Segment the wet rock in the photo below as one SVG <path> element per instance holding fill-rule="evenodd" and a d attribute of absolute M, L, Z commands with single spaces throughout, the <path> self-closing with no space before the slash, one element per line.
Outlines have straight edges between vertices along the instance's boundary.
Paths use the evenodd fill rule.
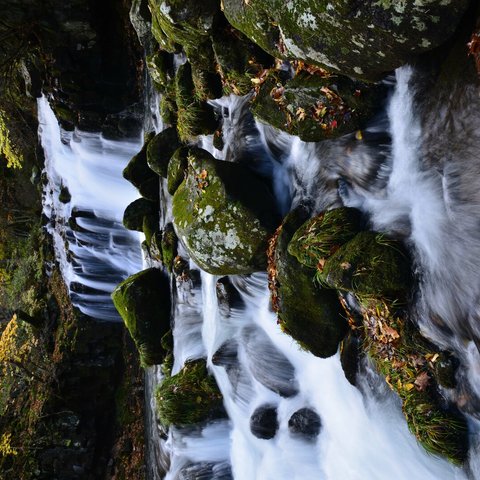
<path fill-rule="evenodd" d="M 177 134 L 176 129 L 172 127 L 169 127 L 156 135 L 149 143 L 147 147 L 147 162 L 149 167 L 160 176 L 166 178 L 168 170 L 168 164 L 171 157 L 180 145 Z"/>
<path fill-rule="evenodd" d="M 226 317 L 230 317 L 232 309 L 239 309 L 243 308 L 245 304 L 242 297 L 237 289 L 232 283 L 229 277 L 222 277 L 217 281 L 216 286 L 216 293 L 218 304 L 219 309 L 222 315 Z"/>
<path fill-rule="evenodd" d="M 277 406 L 265 404 L 257 408 L 250 417 L 250 430 L 255 437 L 262 439 L 270 439 L 274 437 L 279 427 L 277 416 Z"/>
<path fill-rule="evenodd" d="M 296 395 L 299 391 L 298 383 L 295 377 L 295 369 L 288 359 L 278 350 L 262 329 L 254 327 L 249 327 L 242 330 L 242 341 L 252 374 L 257 381 L 267 388 L 283 397 L 291 397 Z"/>
<path fill-rule="evenodd" d="M 172 271 L 174 260 L 177 255 L 177 249 L 178 239 L 174 229 L 172 223 L 168 223 L 165 227 L 162 234 L 162 239 L 161 243 L 162 249 L 162 259 L 164 264 L 168 271 Z"/>
<path fill-rule="evenodd" d="M 447 352 L 442 352 L 439 358 L 435 364 L 435 373 L 436 379 L 439 385 L 445 388 L 455 388 L 457 384 L 456 375 L 457 370 L 459 366 L 459 362 L 457 358 Z"/>
<path fill-rule="evenodd" d="M 158 201 L 159 197 L 159 181 L 158 176 L 148 167 L 147 160 L 147 148 L 150 141 L 153 137 L 153 134 L 150 134 L 145 137 L 145 141 L 143 146 L 139 153 L 132 158 L 123 171 L 123 177 L 135 186 L 143 197 L 149 200 Z"/>
<path fill-rule="evenodd" d="M 238 362 L 238 343 L 233 340 L 228 340 L 221 345 L 217 350 L 212 357 L 212 363 L 217 366 L 230 367 L 236 365 Z"/>
<path fill-rule="evenodd" d="M 355 386 L 357 381 L 357 377 L 359 369 L 359 363 L 361 351 L 361 346 L 360 339 L 354 331 L 351 331 L 342 342 L 340 355 L 341 365 L 344 372 L 345 376 L 349 383 Z"/>
<path fill-rule="evenodd" d="M 158 207 L 156 203 L 143 198 L 139 198 L 128 205 L 124 213 L 123 220 L 124 227 L 130 230 L 143 231 L 144 223 L 144 217 L 156 217 L 158 222 Z"/>
<path fill-rule="evenodd" d="M 161 345 L 161 340 L 170 328 L 170 287 L 168 277 L 160 270 L 153 268 L 149 268 L 130 277 L 116 287 L 112 294 L 113 303 L 120 314 L 138 350 L 143 365 L 160 364 L 163 360 L 165 352 Z"/>
<path fill-rule="evenodd" d="M 321 420 L 318 414 L 313 410 L 309 408 L 302 408 L 293 413 L 288 422 L 288 426 L 289 430 L 292 435 L 302 437 L 309 440 L 314 440 L 319 435 L 321 428 Z"/>
<path fill-rule="evenodd" d="M 219 463 L 201 462 L 183 467 L 176 478 L 176 480 L 233 480 L 233 477 L 230 465 L 225 462 Z"/>
<path fill-rule="evenodd" d="M 264 269 L 266 264 L 266 244 L 268 235 L 274 228 L 277 216 L 275 203 L 267 187 L 247 169 L 240 165 L 214 159 L 206 150 L 191 148 L 186 178 L 177 190 L 173 198 L 173 215 L 175 230 L 191 257 L 201 268 L 210 273 L 219 275 L 248 273 Z"/>
<path fill-rule="evenodd" d="M 301 347 L 320 357 L 325 358 L 335 354 L 341 341 L 348 330 L 348 325 L 343 315 L 343 311 L 338 299 L 337 293 L 331 289 L 318 287 L 313 281 L 315 270 L 307 267 L 298 262 L 296 258 L 288 253 L 287 247 L 295 232 L 309 217 L 308 211 L 301 206 L 291 212 L 285 219 L 277 233 L 277 238 L 273 240 L 269 254 L 270 287 L 272 292 L 272 304 L 277 313 L 282 330 L 296 340 Z"/>
<path fill-rule="evenodd" d="M 276 58 L 299 59 L 349 76 L 374 80 L 403 64 L 416 55 L 439 46 L 453 33 L 468 5 L 468 0 L 440 2 L 409 0 L 402 2 L 369 0 L 364 2 L 339 0 L 328 3 L 318 0 L 306 2 L 288 2 L 280 7 L 274 0 L 252 0 L 246 3 L 241 0 L 224 0 L 224 13 L 230 23 Z"/>
<path fill-rule="evenodd" d="M 65 204 L 70 202 L 71 200 L 71 195 L 67 186 L 62 186 L 60 190 L 59 196 L 59 200 L 60 202 Z"/>

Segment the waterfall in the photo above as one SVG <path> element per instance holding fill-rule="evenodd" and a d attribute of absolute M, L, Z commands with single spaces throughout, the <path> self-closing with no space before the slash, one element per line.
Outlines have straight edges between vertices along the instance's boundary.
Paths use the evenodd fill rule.
<path fill-rule="evenodd" d="M 44 212 L 49 220 L 48 229 L 53 237 L 57 259 L 74 303 L 84 313 L 96 319 L 115 320 L 119 318 L 109 295 L 118 283 L 141 269 L 142 262 L 138 234 L 126 230 L 122 224 L 123 213 L 127 205 L 139 196 L 136 190 L 122 178 L 122 170 L 130 159 L 141 148 L 140 139 L 121 141 L 106 140 L 100 133 L 92 133 L 76 130 L 69 132 L 61 129 L 46 98 L 42 97 L 38 101 L 39 132 L 45 155 L 45 167 L 47 182 L 44 191 Z M 61 195 L 67 188 L 69 197 L 62 201 Z"/>

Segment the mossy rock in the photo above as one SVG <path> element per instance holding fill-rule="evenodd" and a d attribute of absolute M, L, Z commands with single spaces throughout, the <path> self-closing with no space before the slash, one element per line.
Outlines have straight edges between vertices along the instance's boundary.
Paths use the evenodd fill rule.
<path fill-rule="evenodd" d="M 143 198 L 139 198 L 128 205 L 124 213 L 123 220 L 124 227 L 130 230 L 134 230 L 143 232 L 144 224 L 144 217 L 149 216 L 158 216 L 158 212 L 159 208 L 157 203 Z"/>
<path fill-rule="evenodd" d="M 67 186 L 62 185 L 60 191 L 59 196 L 58 198 L 60 202 L 66 204 L 70 202 L 71 200 L 71 195 L 69 190 Z"/>
<path fill-rule="evenodd" d="M 169 272 L 172 272 L 173 264 L 174 260 L 177 255 L 177 249 L 178 239 L 174 229 L 172 223 L 168 223 L 165 227 L 162 233 L 162 238 L 161 242 L 162 250 L 163 263 Z"/>
<path fill-rule="evenodd" d="M 273 66 L 274 62 L 273 58 L 239 31 L 234 29 L 230 25 L 226 25 L 222 28 L 215 29 L 212 33 L 212 43 L 216 64 L 222 78 L 224 93 L 226 94 L 247 95 L 252 89 L 253 85 L 252 80 L 265 69 Z"/>
<path fill-rule="evenodd" d="M 288 250 L 289 254 L 294 256 L 302 264 L 310 268 L 316 268 L 319 264 L 323 265 L 327 258 L 337 251 L 340 246 L 355 237 L 362 227 L 362 221 L 361 212 L 357 209 L 345 207 L 335 209 L 326 211 L 304 223 L 294 234 L 288 246 Z"/>
<path fill-rule="evenodd" d="M 445 457 L 455 464 L 461 464 L 466 460 L 468 452 L 468 428 L 466 420 L 453 406 L 447 406 L 444 397 L 439 393 L 437 375 L 437 363 L 441 354 L 438 348 L 422 336 L 416 326 L 406 318 L 405 313 L 397 310 L 391 302 L 371 298 L 362 302 L 365 335 L 363 346 L 379 372 L 387 379 L 388 384 L 399 396 L 402 402 L 402 407 L 409 429 L 423 447 L 431 453 Z"/>
<path fill-rule="evenodd" d="M 298 262 L 296 258 L 288 253 L 287 247 L 298 227 L 304 223 L 308 217 L 308 212 L 302 207 L 298 207 L 287 216 L 278 231 L 274 249 L 269 260 L 269 273 L 275 272 L 272 280 L 272 302 L 276 307 L 281 328 L 299 343 L 305 349 L 320 357 L 325 358 L 333 355 L 337 352 L 339 344 L 348 330 L 348 323 L 342 315 L 342 309 L 336 291 L 328 288 L 318 288 L 313 281 L 315 270 L 306 267 Z"/>
<path fill-rule="evenodd" d="M 156 391 L 155 395 L 157 403 L 157 414 L 161 424 L 168 427 L 172 425 L 180 427 L 185 427 L 204 422 L 213 418 L 224 416 L 223 398 L 214 378 L 208 372 L 205 360 L 201 359 L 186 363 L 180 372 L 174 376 L 165 378 Z"/>
<path fill-rule="evenodd" d="M 191 64 L 187 62 L 179 66 L 176 73 L 175 80 L 175 85 L 176 103 L 179 108 L 184 108 L 190 104 L 195 98 L 195 86 L 193 81 Z"/>
<path fill-rule="evenodd" d="M 157 90 L 163 92 L 165 91 L 170 80 L 169 75 L 173 68 L 172 55 L 165 51 L 159 50 L 146 58 L 147 67 L 151 78 Z"/>
<path fill-rule="evenodd" d="M 146 135 L 144 144 L 140 152 L 131 159 L 123 171 L 123 177 L 135 186 L 143 197 L 153 201 L 158 201 L 159 197 L 159 185 L 158 176 L 148 167 L 147 160 L 147 147 L 154 134 L 152 133 Z"/>
<path fill-rule="evenodd" d="M 147 161 L 149 168 L 160 176 L 165 178 L 167 177 L 168 165 L 171 157 L 175 151 L 180 145 L 176 129 L 172 127 L 169 127 L 157 134 L 149 143 L 147 147 Z"/>
<path fill-rule="evenodd" d="M 170 311 L 171 307 L 169 278 L 162 271 L 154 268 L 149 268 L 131 276 L 117 286 L 112 294 L 113 303 L 121 316 L 139 352 L 142 365 L 149 365 L 160 364 L 163 360 L 165 351 L 161 344 L 161 340 L 170 328 Z"/>
<path fill-rule="evenodd" d="M 163 49 L 172 52 L 176 45 L 181 45 L 186 53 L 189 59 L 194 59 L 206 69 L 214 72 L 213 59 L 213 53 L 210 38 L 210 34 L 214 26 L 216 17 L 220 12 L 220 3 L 215 0 L 207 0 L 200 2 L 193 0 L 149 0 L 153 21 L 152 30 L 155 37 Z"/>
<path fill-rule="evenodd" d="M 390 71 L 409 61 L 413 56 L 432 49 L 442 44 L 454 31 L 470 2 L 466 0 L 451 1 L 407 0 L 401 2 L 389 0 L 368 0 L 361 2 L 354 0 L 336 0 L 332 2 L 321 0 L 307 0 L 283 2 L 279 0 L 251 0 L 247 3 L 242 0 L 224 0 L 224 13 L 230 23 L 276 58 L 297 59 L 349 76 L 371 80 L 377 80 Z"/>
<path fill-rule="evenodd" d="M 178 188 L 184 179 L 186 170 L 188 165 L 187 156 L 188 158 L 189 148 L 187 147 L 181 147 L 176 150 L 172 156 L 168 165 L 167 174 L 167 189 L 170 195 L 174 195 L 175 192 Z"/>
<path fill-rule="evenodd" d="M 162 262 L 163 262 L 163 257 L 161 241 L 162 243 L 162 232 L 160 231 L 155 231 L 151 239 L 149 247 L 149 254 L 151 258 L 157 261 Z"/>
<path fill-rule="evenodd" d="M 150 248 L 152 238 L 155 233 L 159 230 L 159 217 L 158 213 L 150 215 L 144 215 L 143 220 L 142 230 L 145 236 L 146 243 Z"/>
<path fill-rule="evenodd" d="M 412 279 L 409 256 L 401 243 L 387 237 L 386 235 L 368 231 L 359 233 L 351 240 L 342 246 L 331 256 L 325 262 L 322 269 L 317 270 L 317 279 L 324 284 L 336 289 L 344 291 L 350 291 L 360 296 L 373 296 L 383 298 L 405 300 L 411 286 Z"/>
<path fill-rule="evenodd" d="M 196 98 L 202 101 L 205 101 L 211 99 L 217 99 L 222 97 L 222 82 L 218 73 L 209 71 L 192 64 L 192 78 L 194 85 Z"/>
<path fill-rule="evenodd" d="M 241 165 L 214 159 L 207 151 L 197 148 L 192 148 L 188 157 L 187 176 L 175 193 L 173 200 L 173 218 L 176 231 L 194 261 L 207 272 L 220 275 L 249 273 L 265 269 L 267 238 L 274 228 L 277 218 L 275 201 L 266 185 L 249 170 Z"/>
<path fill-rule="evenodd" d="M 370 118 L 375 114 L 386 95 L 386 87 L 382 85 L 370 85 L 341 76 L 318 72 L 314 74 L 302 72 L 289 81 L 282 81 L 281 72 L 271 72 L 261 87 L 252 104 L 252 111 L 257 118 L 290 134 L 299 136 L 302 140 L 310 142 L 333 138 L 361 129 Z"/>

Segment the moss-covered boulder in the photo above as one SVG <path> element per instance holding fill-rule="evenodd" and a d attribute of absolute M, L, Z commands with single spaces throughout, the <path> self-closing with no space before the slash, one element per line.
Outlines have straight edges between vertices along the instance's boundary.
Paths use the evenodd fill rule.
<path fill-rule="evenodd" d="M 165 92 L 165 91 L 170 80 L 170 74 L 173 70 L 173 62 L 172 55 L 163 50 L 159 50 L 151 55 L 147 56 L 146 61 L 147 67 L 151 78 L 156 89 L 161 92 Z"/>
<path fill-rule="evenodd" d="M 301 60 L 350 76 L 372 80 L 378 79 L 385 73 L 405 63 L 415 55 L 439 46 L 453 33 L 468 5 L 469 0 L 406 0 L 402 1 L 384 0 L 368 0 L 361 2 L 354 0 L 336 0 L 332 2 L 321 0 L 282 1 L 276 0 L 224 0 L 224 13 L 231 24 L 275 57 Z"/>
<path fill-rule="evenodd" d="M 159 197 L 159 183 L 158 176 L 148 167 L 147 160 L 147 148 L 150 141 L 155 135 L 151 134 L 146 135 L 144 144 L 142 148 L 129 162 L 123 171 L 123 177 L 135 186 L 141 195 L 147 199 L 154 201 L 158 201 Z"/>
<path fill-rule="evenodd" d="M 335 354 L 341 341 L 348 330 L 348 325 L 342 314 L 342 309 L 336 291 L 328 288 L 318 288 L 313 281 L 315 270 L 307 267 L 298 262 L 296 258 L 288 253 L 287 247 L 294 233 L 308 219 L 308 213 L 300 206 L 288 215 L 270 242 L 269 251 L 269 282 L 272 293 L 272 304 L 277 313 L 281 328 L 292 337 L 305 349 L 320 357 L 325 358 Z"/>
<path fill-rule="evenodd" d="M 454 407 L 448 406 L 438 387 L 437 371 L 441 356 L 439 349 L 422 336 L 416 326 L 406 318 L 405 314 L 390 302 L 379 299 L 370 298 L 362 301 L 361 307 L 364 319 L 364 337 L 363 346 L 379 372 L 385 377 L 390 388 L 398 394 L 402 402 L 402 408 L 409 428 L 423 447 L 431 453 L 445 457 L 454 463 L 461 464 L 466 460 L 468 449 L 468 429 L 466 420 Z"/>
<path fill-rule="evenodd" d="M 320 141 L 350 133 L 363 127 L 366 121 L 370 119 L 379 108 L 386 93 L 386 87 L 379 85 L 370 85 L 341 76 L 331 75 L 324 71 L 318 70 L 313 70 L 314 74 L 302 71 L 292 79 L 287 81 L 282 80 L 282 71 L 272 71 L 262 84 L 252 103 L 252 111 L 257 118 L 290 134 L 299 136 L 303 141 Z"/>
<path fill-rule="evenodd" d="M 126 228 L 130 230 L 143 231 L 144 227 L 144 217 L 156 217 L 158 222 L 158 204 L 144 198 L 139 198 L 128 205 L 124 213 L 123 219 L 123 223 Z"/>
<path fill-rule="evenodd" d="M 152 214 L 150 215 L 145 215 L 143 218 L 142 230 L 145 236 L 145 241 L 149 247 L 154 234 L 159 231 L 159 214 Z"/>
<path fill-rule="evenodd" d="M 360 232 L 351 240 L 342 246 L 317 269 L 317 279 L 323 283 L 339 290 L 355 292 L 358 296 L 374 296 L 393 299 L 405 299 L 411 285 L 411 271 L 409 257 L 401 243 L 393 240 L 382 234 L 375 232 Z"/>
<path fill-rule="evenodd" d="M 170 313 L 171 305 L 169 279 L 159 269 L 150 268 L 131 276 L 117 286 L 112 294 L 113 303 L 121 316 L 139 352 L 142 365 L 150 365 L 159 364 L 164 360 L 165 351 L 161 344 L 161 339 L 170 330 Z"/>
<path fill-rule="evenodd" d="M 168 170 L 168 164 L 172 155 L 180 145 L 176 129 L 170 126 L 159 133 L 148 143 L 147 150 L 147 163 L 151 170 L 152 170 L 160 176 L 166 178 Z"/>
<path fill-rule="evenodd" d="M 173 218 L 176 231 L 192 258 L 201 268 L 210 273 L 219 275 L 248 273 L 265 269 L 267 238 L 274 228 L 278 217 L 274 199 L 266 185 L 242 165 L 216 160 L 207 151 L 197 148 L 192 148 L 188 156 L 187 176 L 173 196 Z"/>
<path fill-rule="evenodd" d="M 188 157 L 189 149 L 188 147 L 181 147 L 175 151 L 169 162 L 167 172 L 167 189 L 170 194 L 173 195 L 180 185 L 184 179 L 188 164 L 187 157 Z"/>
<path fill-rule="evenodd" d="M 222 83 L 220 75 L 216 72 L 209 71 L 202 68 L 193 63 L 192 66 L 192 78 L 195 88 L 195 95 L 199 100 L 204 101 L 211 99 L 216 99 L 222 97 Z"/>
<path fill-rule="evenodd" d="M 294 256 L 300 263 L 310 268 L 316 268 L 320 263 L 321 267 L 329 257 L 338 250 L 338 248 L 351 239 L 360 231 L 362 224 L 361 212 L 357 209 L 345 207 L 335 209 L 326 211 L 311 219 L 307 220 L 294 234 L 288 246 L 288 250 L 289 254 Z"/>
<path fill-rule="evenodd" d="M 224 415 L 222 396 L 215 381 L 214 377 L 210 375 L 207 369 L 205 359 L 187 362 L 179 373 L 171 377 L 166 378 L 158 387 L 155 394 L 157 405 L 157 414 L 162 425 L 167 426 L 175 425 L 181 427 L 189 426 L 206 421 L 210 419 Z"/>

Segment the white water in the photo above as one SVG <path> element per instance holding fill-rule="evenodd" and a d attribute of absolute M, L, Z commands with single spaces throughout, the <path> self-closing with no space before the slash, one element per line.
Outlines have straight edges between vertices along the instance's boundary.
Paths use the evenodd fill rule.
<path fill-rule="evenodd" d="M 67 285 L 75 284 L 78 291 L 72 292 L 72 300 L 83 312 L 97 319 L 111 320 L 119 318 L 110 300 L 110 294 L 115 286 L 122 280 L 141 269 L 142 262 L 139 245 L 139 234 L 127 231 L 122 224 L 123 212 L 128 204 L 138 197 L 138 193 L 122 176 L 122 171 L 130 159 L 141 147 L 140 140 L 114 141 L 104 139 L 101 134 L 78 131 L 66 132 L 60 128 L 46 98 L 38 99 L 39 133 L 45 156 L 45 168 L 47 179 L 44 196 L 44 212 L 50 221 L 49 230 L 53 237 L 58 261 Z M 65 205 L 59 201 L 61 186 L 67 187 L 71 195 L 71 201 Z M 75 221 L 82 231 L 73 231 L 67 222 L 72 215 L 79 215 Z"/>

